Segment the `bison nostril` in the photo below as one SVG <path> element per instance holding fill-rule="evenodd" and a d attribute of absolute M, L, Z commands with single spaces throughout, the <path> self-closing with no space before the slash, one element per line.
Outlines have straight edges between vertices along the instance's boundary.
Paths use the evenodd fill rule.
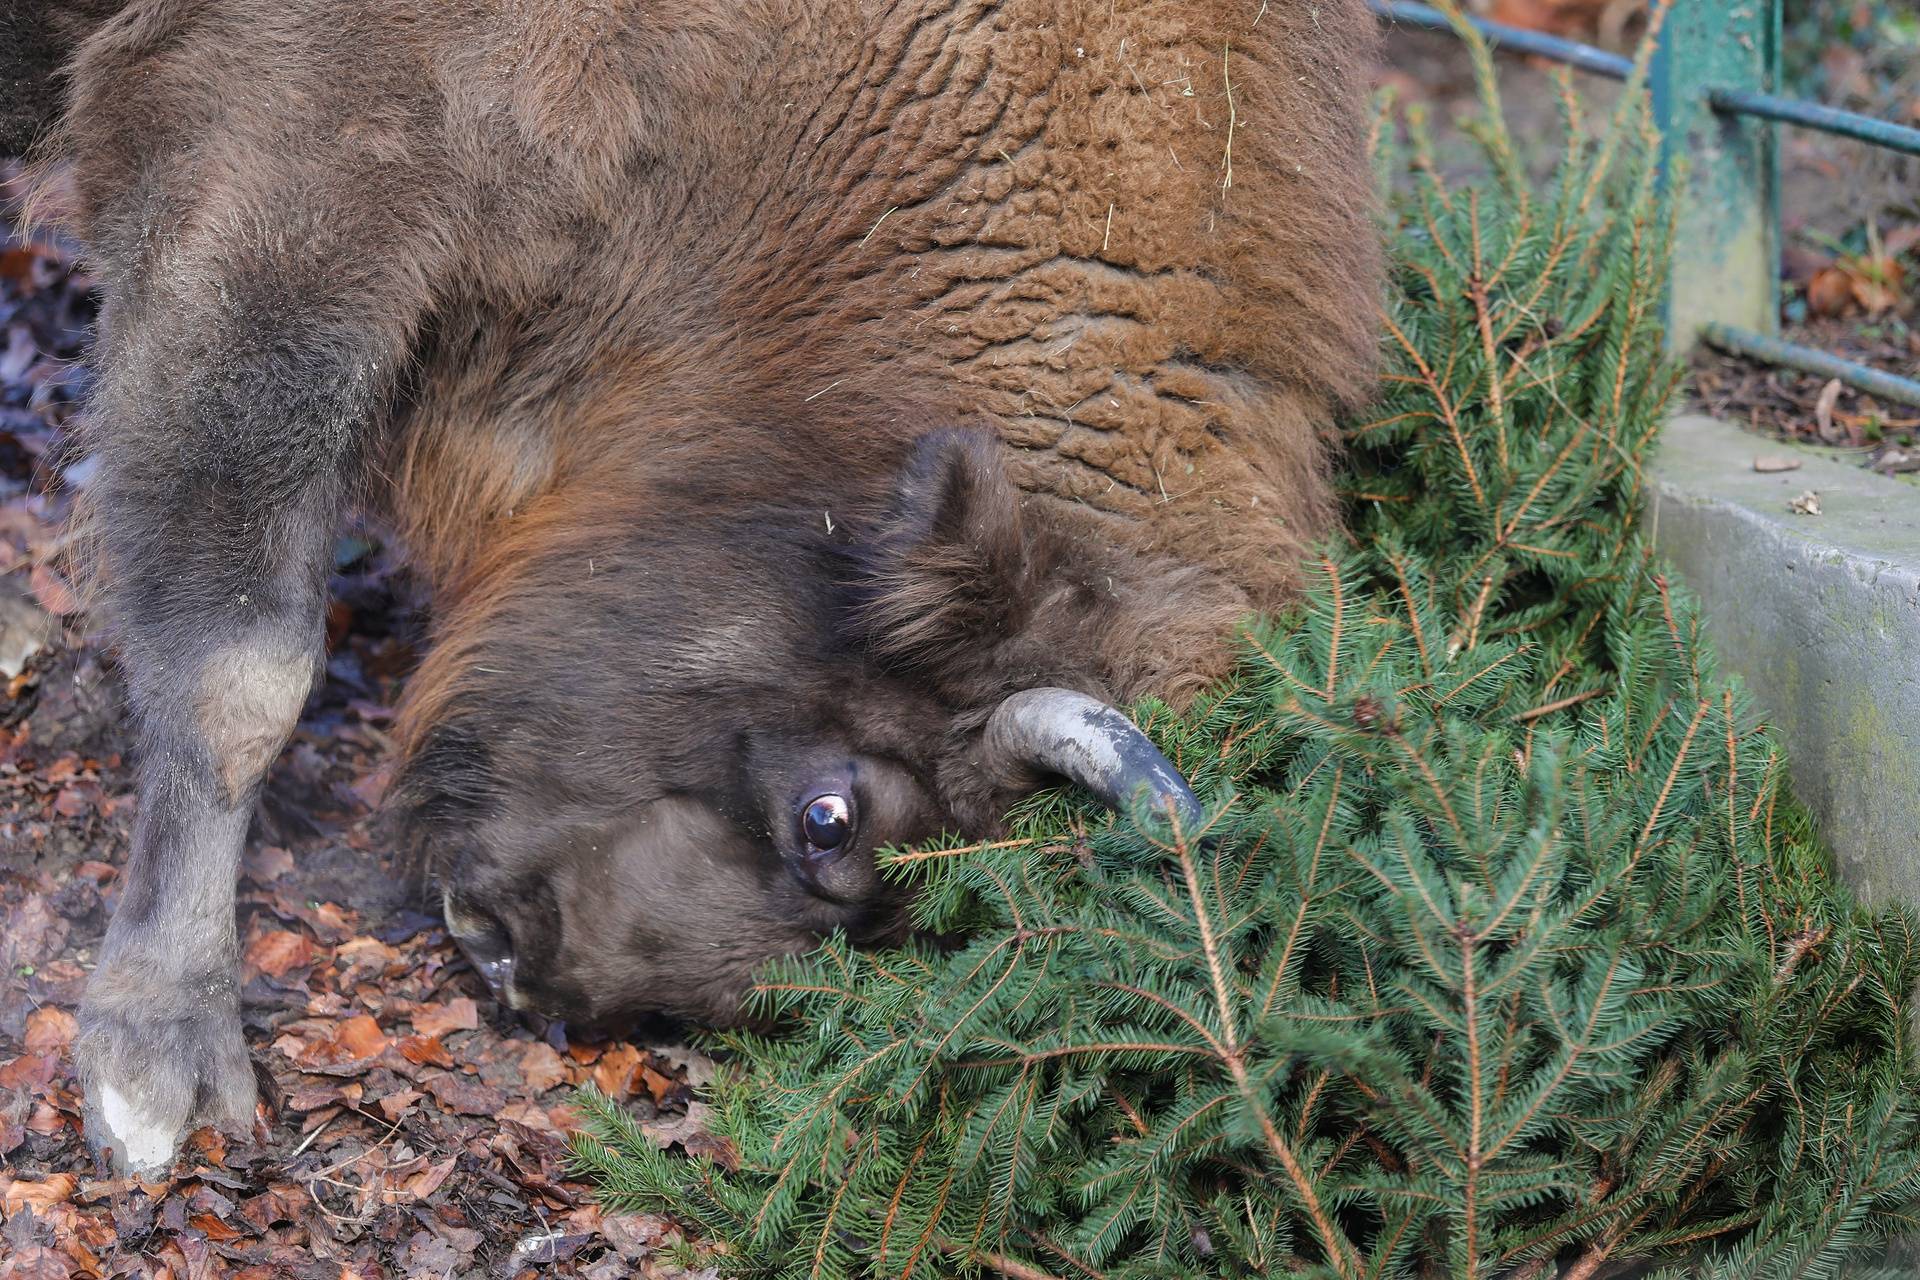
<path fill-rule="evenodd" d="M 467 956 L 497 999 L 511 1006 L 516 1006 L 512 988 L 515 964 L 510 942 L 502 930 L 496 929 L 480 935 L 457 938 Z"/>
<path fill-rule="evenodd" d="M 450 931 L 463 952 L 497 999 L 510 1007 L 520 1008 L 519 999 L 513 988 L 515 964 L 511 937 L 503 926 L 491 917 L 468 912 L 457 905 L 450 892 L 443 891 L 443 913 Z"/>

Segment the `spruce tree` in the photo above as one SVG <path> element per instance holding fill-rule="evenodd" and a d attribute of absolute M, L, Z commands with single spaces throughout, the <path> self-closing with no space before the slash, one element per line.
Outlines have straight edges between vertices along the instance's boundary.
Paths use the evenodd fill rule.
<path fill-rule="evenodd" d="M 1204 827 L 1181 831 L 1160 814 L 1107 815 L 1063 791 L 1025 803 L 1009 840 L 892 852 L 888 872 L 913 887 L 928 940 L 867 954 L 838 941 L 770 971 L 757 999 L 781 1032 L 720 1036 L 730 1064 L 711 1101 L 727 1161 L 656 1150 L 620 1106 L 590 1094 L 577 1155 L 610 1205 L 668 1210 L 710 1244 L 703 1262 L 741 1275 L 1107 1277 L 1295 1275 L 1583 1277 L 1669 1267 L 1729 1277 L 1826 1275 L 1912 1223 L 1920 1166 L 1909 1020 L 1920 958 L 1910 914 L 1854 906 L 1783 788 L 1783 756 L 1737 686 L 1716 671 L 1688 595 L 1650 553 L 1640 524 L 1644 469 L 1676 383 L 1657 327 L 1668 232 L 1655 177 L 1656 140 L 1634 92 L 1596 143 L 1565 90 L 1565 154 L 1545 187 L 1530 184 L 1502 126 L 1485 49 L 1476 43 L 1487 181 L 1455 186 L 1437 171 L 1417 112 L 1404 153 L 1382 127 L 1381 166 L 1405 191 L 1393 201 L 1386 377 L 1372 413 L 1347 427 L 1348 540 L 1327 550 L 1297 611 L 1249 626 L 1238 673 L 1181 716 L 1149 704 L 1139 716 L 1211 804 Z"/>

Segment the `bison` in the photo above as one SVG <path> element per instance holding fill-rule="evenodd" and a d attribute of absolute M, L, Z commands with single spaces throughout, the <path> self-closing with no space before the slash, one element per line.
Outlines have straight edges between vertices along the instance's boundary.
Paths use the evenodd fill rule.
<path fill-rule="evenodd" d="M 133 855 L 82 1011 L 78 1048 L 93 1142 L 137 1169 L 165 1163 L 190 1124 L 251 1122 L 256 1090 L 237 1013 L 234 878 L 258 788 L 321 669 L 329 541 L 344 509 L 361 503 L 389 522 L 432 600 L 433 643 L 406 691 L 398 797 L 433 867 L 450 928 L 507 1005 L 597 1021 L 652 1009 L 721 1022 L 736 1016 L 754 966 L 836 929 L 877 938 L 901 927 L 874 850 L 945 831 L 988 836 L 1016 798 L 1061 775 L 1120 805 L 1141 790 L 1192 817 L 1186 784 L 1114 705 L 1188 697 L 1228 664 L 1233 623 L 1296 589 L 1299 554 L 1331 525 L 1327 424 L 1368 388 L 1379 282 L 1362 101 L 1373 41 L 1363 0 L 300 0 L 94 0 L 77 7 L 42 159 L 61 167 L 66 217 L 105 289 L 84 441 L 100 464 L 91 491 L 102 595 L 122 655 L 140 778 Z"/>

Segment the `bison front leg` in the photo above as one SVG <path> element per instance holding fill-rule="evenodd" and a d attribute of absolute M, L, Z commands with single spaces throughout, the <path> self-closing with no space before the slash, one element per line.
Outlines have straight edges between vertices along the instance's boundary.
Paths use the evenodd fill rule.
<path fill-rule="evenodd" d="M 173 592 L 201 607 L 199 619 L 149 598 L 129 611 L 122 635 L 138 733 L 140 804 L 124 888 L 81 1011 L 78 1058 L 88 1103 L 88 1136 L 97 1149 L 111 1148 L 119 1166 L 143 1172 L 169 1163 L 181 1133 L 198 1122 L 245 1129 L 252 1123 L 256 1090 L 239 1022 L 234 899 L 238 863 L 260 779 L 291 731 L 315 675 L 321 640 L 318 572 L 329 510 L 321 502 L 263 515 L 260 539 L 246 548 L 220 537 L 191 546 L 184 522 L 117 512 L 116 521 L 157 535 L 140 552 L 139 584 L 114 592 L 124 600 Z M 208 554 L 224 542 L 225 564 Z"/>
<path fill-rule="evenodd" d="M 139 807 L 123 889 L 81 1011 L 77 1058 L 86 1095 L 88 1139 L 121 1167 L 143 1172 L 169 1164 L 182 1134 L 193 1125 L 251 1126 L 256 1091 L 239 1018 L 234 910 L 237 867 L 261 779 L 291 732 L 321 664 L 328 555 L 337 513 L 369 428 L 385 400 L 403 333 L 370 331 L 363 317 L 381 314 L 380 299 L 328 297 L 314 286 L 341 278 L 317 268 L 294 279 L 277 265 L 232 268 L 233 245 L 226 264 L 205 274 L 177 267 L 158 273 L 132 313 L 110 294 L 99 354 L 102 382 L 94 407 L 105 598 L 117 632 L 137 739 Z"/>

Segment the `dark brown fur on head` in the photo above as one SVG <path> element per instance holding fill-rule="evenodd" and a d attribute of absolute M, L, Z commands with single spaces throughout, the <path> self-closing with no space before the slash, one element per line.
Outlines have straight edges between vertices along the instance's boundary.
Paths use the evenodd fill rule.
<path fill-rule="evenodd" d="M 1182 703 L 1212 674 L 1205 659 L 1240 612 L 1239 601 L 1201 569 L 1110 544 L 1101 526 L 1069 508 L 1022 493 L 1007 481 L 1000 449 L 983 433 L 956 432 L 923 438 L 900 476 L 891 516 L 871 555 L 871 590 L 861 623 L 877 660 L 968 706 L 987 707 L 1019 689 L 1047 686 L 1071 687 L 1105 698 L 1131 699 L 1147 692 Z"/>
<path fill-rule="evenodd" d="M 512 1000 L 581 1020 L 661 1008 L 717 1021 L 729 1018 L 751 965 L 839 927 L 869 938 L 897 930 L 900 904 L 877 876 L 874 851 L 951 830 L 990 834 L 1019 792 L 980 760 L 980 729 L 1007 695 L 1030 687 L 1063 686 L 1106 699 L 1136 680 L 1142 627 L 1182 633 L 1194 646 L 1215 644 L 1223 618 L 1192 613 L 1202 582 L 1195 571 L 1098 544 L 1011 485 L 988 434 L 944 429 L 921 437 L 894 482 L 831 512 L 795 502 L 764 503 L 746 511 L 710 502 L 699 484 L 653 495 L 648 520 L 618 505 L 515 560 L 509 580 L 475 585 L 485 610 L 461 615 L 422 680 L 458 669 L 426 710 L 415 704 L 406 728 L 421 738 L 400 788 L 452 894 L 455 923 L 482 949 L 513 957 Z M 856 843 L 821 872 L 806 867 L 796 825 L 806 797 L 823 792 L 849 795 L 857 812 Z"/>

